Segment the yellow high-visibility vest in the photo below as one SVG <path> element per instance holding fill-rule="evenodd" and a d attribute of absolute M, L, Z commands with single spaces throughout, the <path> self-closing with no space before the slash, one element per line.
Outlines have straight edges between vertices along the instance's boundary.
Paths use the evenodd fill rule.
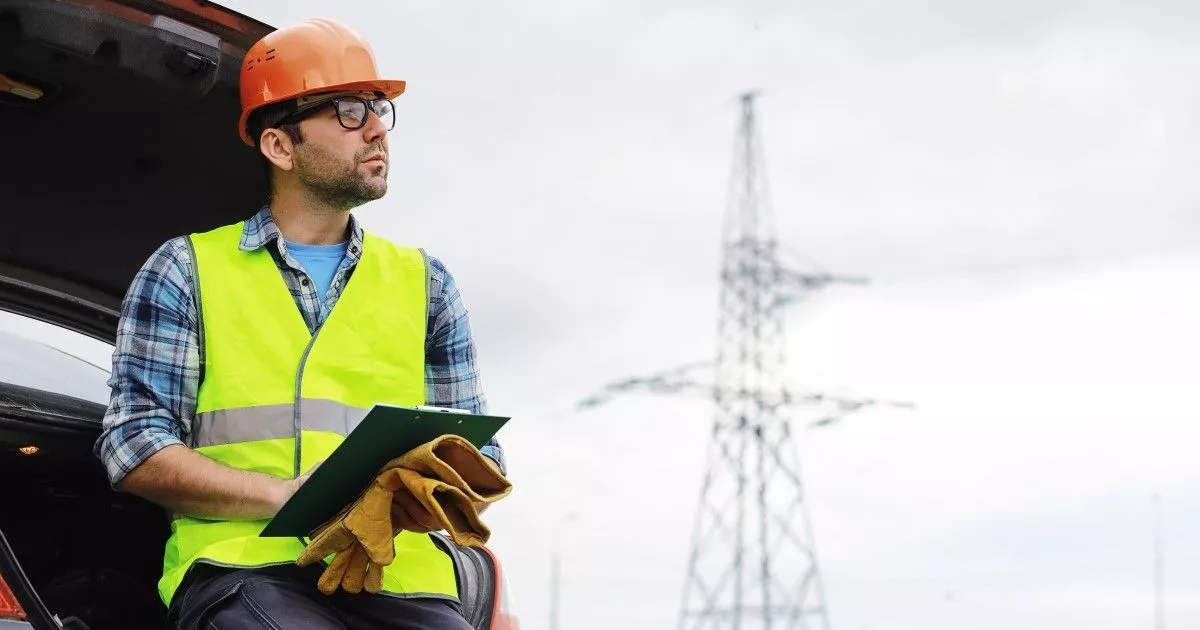
<path fill-rule="evenodd" d="M 311 334 L 270 252 L 264 246 L 250 252 L 240 249 L 243 222 L 190 236 L 194 257 L 205 364 L 189 446 L 224 465 L 292 479 L 330 455 L 375 402 L 409 406 L 425 404 L 424 362 L 429 282 L 428 262 L 422 250 L 402 247 L 365 233 L 361 257 L 341 296 L 315 335 Z M 158 592 L 168 606 L 187 571 L 196 562 L 236 567 L 259 567 L 294 563 L 305 545 L 297 538 L 258 538 L 267 521 L 214 521 L 183 517 L 172 520 Z M 458 599 L 452 560 L 427 535 L 403 531 L 395 538 L 396 560 L 383 571 L 383 594 L 398 596 L 429 596 Z"/>

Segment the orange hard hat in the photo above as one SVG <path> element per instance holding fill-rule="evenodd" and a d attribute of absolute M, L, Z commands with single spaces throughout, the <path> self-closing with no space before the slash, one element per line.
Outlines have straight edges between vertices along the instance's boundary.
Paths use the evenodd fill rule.
<path fill-rule="evenodd" d="M 403 94 L 405 81 L 380 79 L 374 55 L 369 44 L 350 28 L 336 21 L 323 18 L 311 18 L 270 33 L 251 46 L 244 59 L 239 82 L 242 109 L 238 130 L 243 141 L 252 147 L 255 143 L 247 129 L 248 120 L 253 111 L 263 106 L 317 93 L 335 91 L 366 91 L 379 92 L 390 99 Z"/>

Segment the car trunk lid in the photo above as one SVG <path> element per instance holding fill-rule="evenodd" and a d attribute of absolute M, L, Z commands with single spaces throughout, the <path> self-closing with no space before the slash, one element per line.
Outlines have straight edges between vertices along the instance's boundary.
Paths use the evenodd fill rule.
<path fill-rule="evenodd" d="M 0 153 L 5 232 L 0 238 L 0 308 L 56 324 L 110 342 L 114 338 L 122 297 L 138 267 L 163 241 L 178 235 L 243 219 L 265 200 L 265 175 L 256 152 L 242 144 L 235 131 L 239 110 L 237 80 L 244 50 L 271 27 L 214 4 L 190 0 L 105 2 L 0 0 L 0 72 L 11 89 L 0 89 L 0 127 L 6 130 Z"/>

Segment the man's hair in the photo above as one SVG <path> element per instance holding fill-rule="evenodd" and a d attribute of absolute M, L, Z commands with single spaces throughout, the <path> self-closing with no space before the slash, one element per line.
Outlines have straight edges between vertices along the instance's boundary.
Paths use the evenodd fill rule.
<path fill-rule="evenodd" d="M 303 143 L 303 136 L 298 123 L 279 124 L 281 120 L 297 110 L 297 105 L 295 101 L 283 101 L 285 102 L 271 104 L 258 109 L 250 115 L 247 124 L 249 134 L 255 143 L 256 150 L 263 131 L 269 128 L 277 128 L 284 132 L 295 144 Z M 273 174 L 272 163 L 260 153 L 261 161 L 269 186 L 272 182 Z"/>

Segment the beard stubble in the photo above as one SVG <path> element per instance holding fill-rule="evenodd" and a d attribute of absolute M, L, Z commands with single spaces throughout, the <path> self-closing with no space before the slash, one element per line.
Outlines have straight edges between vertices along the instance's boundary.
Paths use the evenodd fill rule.
<path fill-rule="evenodd" d="M 386 177 L 365 177 L 358 168 L 364 158 L 373 153 L 382 152 L 382 147 L 372 145 L 356 155 L 352 163 L 347 163 L 322 147 L 311 145 L 296 153 L 296 168 L 299 181 L 307 187 L 314 197 L 333 208 L 346 211 L 382 197 L 387 191 Z"/>

